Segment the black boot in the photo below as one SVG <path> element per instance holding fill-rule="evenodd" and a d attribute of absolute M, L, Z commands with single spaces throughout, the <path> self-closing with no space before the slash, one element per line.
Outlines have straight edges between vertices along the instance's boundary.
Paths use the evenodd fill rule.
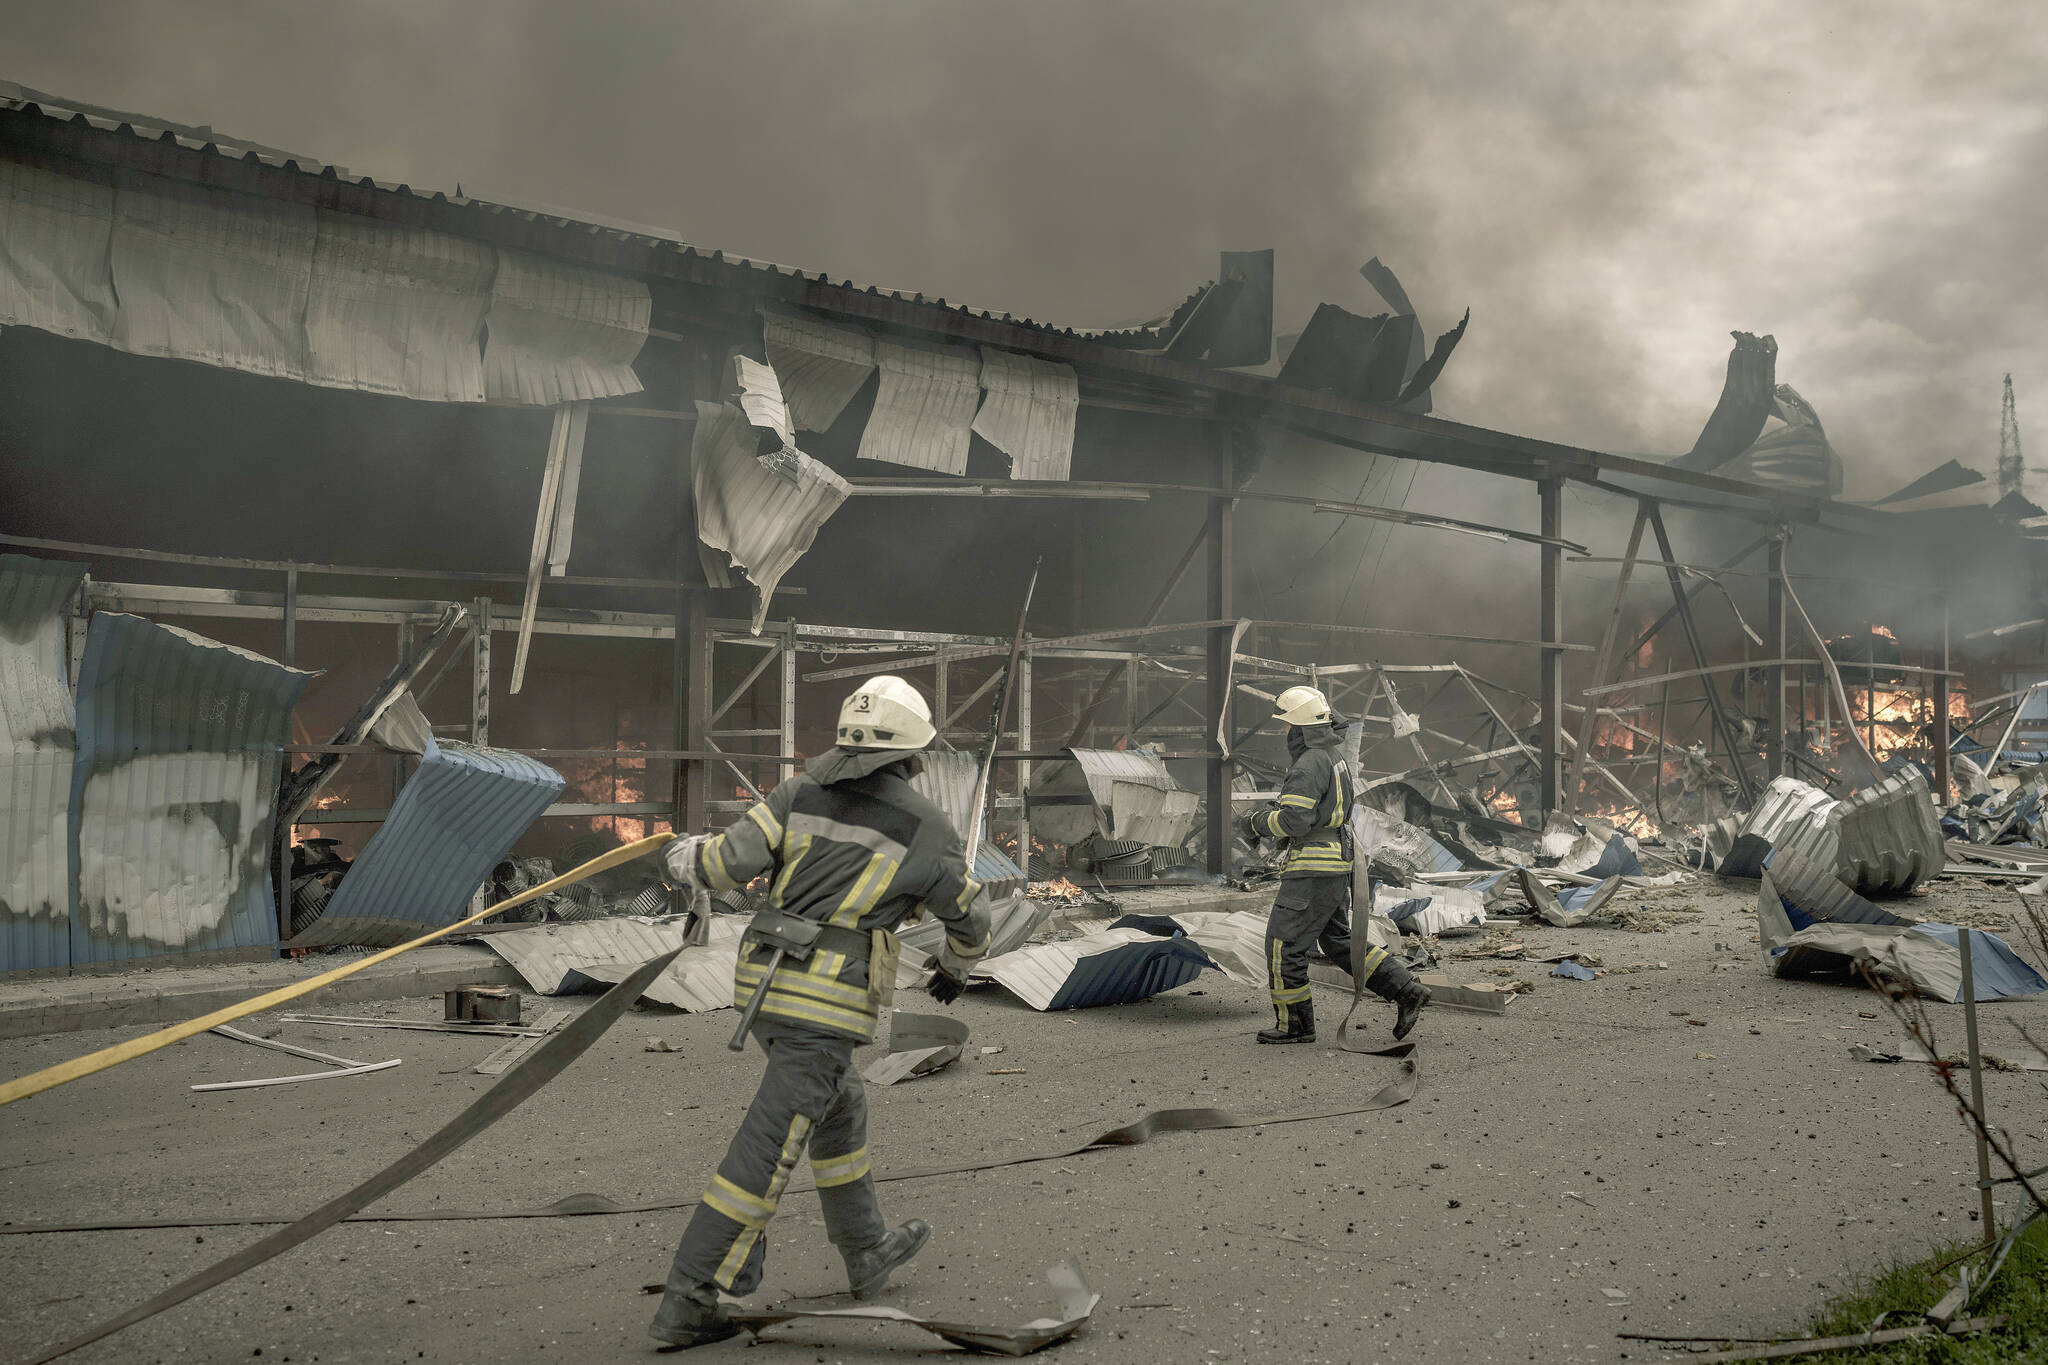
<path fill-rule="evenodd" d="M 1403 1039 L 1413 1030 L 1421 1012 L 1431 1001 L 1430 991 L 1399 962 L 1389 959 L 1381 964 L 1369 977 L 1366 984 L 1368 990 L 1397 1006 L 1397 1016 L 1392 1035 L 1397 1041 Z"/>
<path fill-rule="evenodd" d="M 923 1220 L 911 1219 L 888 1232 L 875 1246 L 859 1251 L 842 1253 L 846 1264 L 851 1292 L 858 1299 L 870 1299 L 883 1289 L 892 1270 L 912 1258 L 929 1239 L 931 1228 Z"/>
<path fill-rule="evenodd" d="M 731 1319 L 712 1286 L 671 1277 L 648 1334 L 661 1344 L 664 1351 L 687 1349 L 727 1339 L 736 1335 L 741 1330 Z"/>
<path fill-rule="evenodd" d="M 1263 1030 L 1257 1034 L 1257 1041 L 1262 1044 L 1280 1044 L 1313 1043 L 1316 1039 L 1312 1001 L 1303 1001 L 1287 1007 L 1287 1023 L 1285 1027 Z"/>

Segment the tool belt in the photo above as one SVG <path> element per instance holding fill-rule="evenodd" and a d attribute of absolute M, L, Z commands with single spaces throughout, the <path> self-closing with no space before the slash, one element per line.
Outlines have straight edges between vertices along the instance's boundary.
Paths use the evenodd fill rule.
<path fill-rule="evenodd" d="M 758 912 L 743 935 L 745 942 L 783 949 L 786 960 L 806 962 L 815 951 L 839 952 L 849 958 L 869 959 L 873 945 L 873 937 L 869 931 L 841 928 L 771 908 Z"/>

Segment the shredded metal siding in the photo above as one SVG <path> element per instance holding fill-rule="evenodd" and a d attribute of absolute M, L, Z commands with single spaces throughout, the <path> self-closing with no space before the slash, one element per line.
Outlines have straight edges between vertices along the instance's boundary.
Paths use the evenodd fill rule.
<path fill-rule="evenodd" d="M 68 828 L 75 755 L 74 705 L 66 678 L 64 611 L 85 575 L 85 565 L 0 554 L 0 971 L 66 966 L 69 960 Z"/>
<path fill-rule="evenodd" d="M 797 427 L 814 432 L 826 432 L 876 368 L 874 339 L 866 333 L 835 327 L 805 315 L 762 310 L 765 352 L 779 379 L 792 421 Z"/>
<path fill-rule="evenodd" d="M 1069 477 L 1079 399 L 1077 374 L 1071 365 L 982 347 L 981 385 L 987 392 L 971 430 L 1010 457 L 1012 479 L 1062 481 Z"/>
<path fill-rule="evenodd" d="M 344 877 L 319 918 L 290 941 L 293 947 L 354 945 L 391 946 L 461 918 L 472 893 L 528 827 L 551 804 L 565 785 L 562 776 L 537 761 L 510 751 L 453 744 L 444 747 L 430 740 L 419 766 L 403 788 L 390 813 Z"/>
<path fill-rule="evenodd" d="M 944 812 L 956 833 L 964 842 L 968 835 L 975 787 L 979 773 L 979 764 L 973 754 L 965 751 L 928 750 L 919 755 L 923 770 L 909 782 L 912 788 L 930 800 Z"/>
<path fill-rule="evenodd" d="M 754 454 L 755 435 L 745 413 L 733 405 L 699 402 L 692 446 L 693 484 L 698 536 L 706 546 L 724 551 L 758 589 L 751 631 L 760 635 L 771 597 L 782 576 L 812 544 L 820 528 L 851 492 L 847 482 L 827 467 L 803 453 L 785 449 L 783 456 L 793 456 L 794 479 L 768 469 Z"/>
<path fill-rule="evenodd" d="M 877 338 L 874 349 L 881 377 L 873 410 L 862 436 L 857 457 L 957 475 L 964 474 L 980 393 L 980 362 L 974 350 L 958 347 L 914 347 Z"/>
<path fill-rule="evenodd" d="M 74 964 L 270 945 L 278 938 L 269 866 L 276 799 L 292 709 L 313 675 L 182 630 L 124 614 L 101 612 L 93 617 L 78 689 L 78 753 L 70 799 L 71 958 Z"/>
<path fill-rule="evenodd" d="M 481 337 L 497 256 L 489 245 L 449 234 L 321 210 L 313 253 L 305 320 L 306 380 L 313 384 L 445 402 L 482 402 L 485 397 Z"/>
<path fill-rule="evenodd" d="M 1768 842 L 1775 849 L 1787 851 L 1830 870 L 1838 865 L 1839 842 L 1834 818 L 1839 802 L 1817 787 L 1786 775 L 1772 780 L 1750 814 L 1737 831 L 1737 837 L 1750 833 Z"/>
<path fill-rule="evenodd" d="M 652 299 L 642 282 L 512 249 L 500 249 L 492 285 L 482 369 L 487 397 L 543 406 L 638 393 L 642 388 L 632 364 L 646 340 Z"/>
<path fill-rule="evenodd" d="M 1180 847 L 1192 831 L 1200 800 L 1198 793 L 1181 790 L 1163 790 L 1144 784 L 1122 781 L 1112 784 L 1113 839 L 1134 841 L 1150 847 Z"/>
<path fill-rule="evenodd" d="M 112 186 L 59 175 L 18 162 L 0 161 L 0 325 L 26 326 L 65 336 L 111 344 L 117 307 L 108 266 L 114 195 Z"/>
<path fill-rule="evenodd" d="M 975 977 L 995 980 L 1037 1011 L 1069 1009 L 1140 1001 L 1193 980 L 1206 967 L 1216 966 L 1189 938 L 1163 938 L 1140 929 L 1110 929 L 1075 939 L 1031 947 L 986 960 L 974 970 Z"/>
<path fill-rule="evenodd" d="M 1839 842 L 1837 874 L 1864 895 L 1904 895 L 1922 880 L 1938 875 L 1946 863 L 1945 845 L 1929 787 L 1917 768 L 1908 767 L 1902 773 L 1855 793 L 1841 802 L 1836 816 Z"/>

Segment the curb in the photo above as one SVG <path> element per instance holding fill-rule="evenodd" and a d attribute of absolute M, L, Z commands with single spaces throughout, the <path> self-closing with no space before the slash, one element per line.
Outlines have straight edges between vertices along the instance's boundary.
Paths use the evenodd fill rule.
<path fill-rule="evenodd" d="M 136 1025 L 157 1025 L 181 1021 L 292 983 L 338 964 L 325 956 L 299 960 L 155 970 L 110 976 L 79 976 L 0 984 L 0 1039 Z M 438 945 L 419 949 L 308 994 L 291 1005 L 292 1009 L 436 995 L 461 986 L 498 984 L 524 988 L 524 981 L 502 958 L 483 947 Z"/>

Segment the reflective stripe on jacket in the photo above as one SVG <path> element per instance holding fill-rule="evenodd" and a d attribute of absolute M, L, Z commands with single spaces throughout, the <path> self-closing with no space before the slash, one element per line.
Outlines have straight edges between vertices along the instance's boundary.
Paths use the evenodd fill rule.
<path fill-rule="evenodd" d="M 959 977 L 988 950 L 989 926 L 979 884 L 967 874 L 962 843 L 942 811 L 908 784 L 903 765 L 915 755 L 831 750 L 808 763 L 806 773 L 784 782 L 722 834 L 702 843 L 697 869 L 712 890 L 733 889 L 767 873 L 770 903 L 785 912 L 853 931 L 888 930 L 926 910 L 946 926 L 942 965 Z M 872 1040 L 877 1016 L 864 957 L 819 949 L 803 963 L 784 961 L 769 989 L 761 1014 L 865 1041 Z M 735 1006 L 745 1008 L 759 988 L 771 949 L 746 943 L 735 967 Z"/>
<path fill-rule="evenodd" d="M 1355 783 L 1345 760 L 1337 752 L 1340 740 L 1330 725 L 1300 726 L 1299 737 L 1290 731 L 1290 748 L 1301 747 L 1284 781 L 1276 806 L 1254 814 L 1251 822 L 1261 835 L 1282 842 L 1288 851 L 1281 877 L 1350 876 L 1353 868 L 1344 833 L 1355 797 Z"/>

